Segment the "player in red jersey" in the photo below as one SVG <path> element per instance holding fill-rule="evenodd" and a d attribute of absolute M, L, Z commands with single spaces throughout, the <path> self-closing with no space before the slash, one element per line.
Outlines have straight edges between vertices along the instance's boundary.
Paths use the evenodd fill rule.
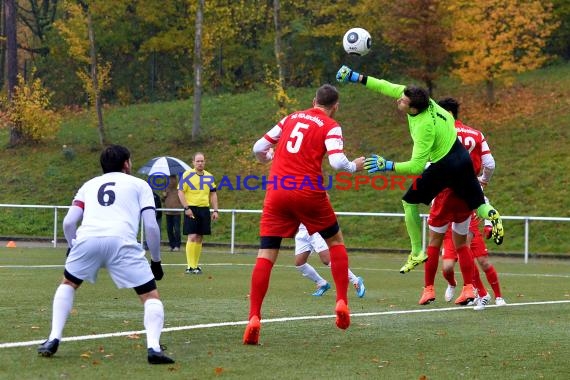
<path fill-rule="evenodd" d="M 467 238 L 469 231 L 470 219 L 472 212 L 464 201 L 460 199 L 450 189 L 446 189 L 435 198 L 430 212 L 429 221 L 430 235 L 427 251 L 428 259 L 424 268 L 424 280 L 425 286 L 418 304 L 427 304 L 435 300 L 434 283 L 439 261 L 439 253 L 448 225 L 452 223 L 452 232 L 449 237 L 454 243 L 447 242 L 454 246 L 458 257 L 464 283 L 461 295 L 456 299 L 455 303 L 464 305 L 473 302 L 476 296 L 473 284 L 473 274 L 475 269 L 472 254 L 467 243 Z M 440 101 L 439 105 L 451 113 L 454 117 L 458 138 L 468 151 L 472 161 L 475 173 L 479 175 L 479 180 L 483 187 L 489 182 L 495 167 L 495 162 L 482 132 L 463 124 L 458 118 L 459 103 L 454 98 L 447 98 Z"/>
<path fill-rule="evenodd" d="M 258 344 L 262 303 L 268 289 L 271 272 L 279 251 L 282 238 L 294 238 L 300 223 L 304 223 L 310 235 L 318 232 L 325 240 L 330 250 L 331 269 L 336 291 L 336 326 L 344 330 L 350 326 L 350 315 L 347 298 L 348 284 L 348 257 L 337 219 L 323 184 L 322 159 L 328 153 L 329 164 L 335 169 L 353 172 L 363 169 L 364 156 L 349 162 L 343 151 L 342 128 L 333 118 L 339 106 L 339 93 L 334 86 L 326 84 L 317 89 L 312 108 L 292 113 L 284 118 L 255 143 L 253 150 L 258 160 L 262 162 L 272 161 L 260 224 L 260 247 L 251 278 L 249 323 L 246 327 L 243 338 L 243 344 Z"/>
<path fill-rule="evenodd" d="M 498 275 L 494 267 L 490 262 L 488 258 L 488 251 L 482 235 L 479 229 L 479 219 L 472 215 L 468 238 L 469 245 L 473 256 L 485 274 L 488 282 L 493 290 L 496 306 L 502 306 L 506 305 L 506 301 L 502 297 Z M 449 234 L 446 234 L 444 239 L 442 260 L 442 273 L 444 278 L 449 282 L 445 294 L 445 299 L 448 303 L 453 297 L 456 284 L 454 273 L 454 267 L 457 260 L 457 255 Z M 477 291 L 477 297 L 474 308 L 476 310 L 483 310 L 488 303 L 490 302 L 491 298 L 481 280 L 479 271 L 475 264 L 473 276 L 473 284 Z"/>

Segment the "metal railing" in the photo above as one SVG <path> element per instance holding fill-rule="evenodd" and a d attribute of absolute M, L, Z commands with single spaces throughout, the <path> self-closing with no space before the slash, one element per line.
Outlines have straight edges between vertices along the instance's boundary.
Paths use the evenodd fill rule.
<path fill-rule="evenodd" d="M 502 220 L 515 220 L 524 222 L 524 262 L 528 264 L 529 254 L 530 221 L 536 221 L 559 222 L 570 222 L 570 217 L 550 217 L 528 216 L 502 216 Z M 53 221 L 53 238 L 52 243 L 54 248 L 57 247 L 58 233 L 58 210 L 67 210 L 71 206 L 41 205 L 1 204 L 0 204 L 0 208 L 32 208 L 53 209 L 54 214 Z M 236 217 L 237 214 L 242 214 L 253 213 L 260 214 L 262 210 L 232 209 L 219 209 L 219 213 L 231 213 L 230 253 L 235 253 Z M 360 212 L 336 212 L 337 215 L 352 216 L 375 217 L 404 217 L 404 213 Z M 422 237 L 424 249 L 426 244 L 428 227 L 427 226 L 427 214 L 421 214 L 423 223 L 422 230 Z M 184 211 L 181 209 L 174 209 L 160 208 L 159 211 Z M 141 227 L 140 238 L 142 242 L 144 239 L 143 230 Z"/>

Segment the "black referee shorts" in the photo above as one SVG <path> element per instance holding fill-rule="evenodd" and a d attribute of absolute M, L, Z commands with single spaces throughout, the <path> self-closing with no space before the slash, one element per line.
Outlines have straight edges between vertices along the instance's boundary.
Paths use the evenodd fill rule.
<path fill-rule="evenodd" d="M 483 192 L 474 171 L 472 161 L 468 152 L 458 139 L 456 141 L 446 156 L 437 162 L 430 165 L 407 191 L 402 198 L 405 202 L 412 204 L 417 204 L 421 203 L 429 205 L 434 198 L 445 188 L 450 188 L 462 199 L 467 203 L 470 209 L 476 209 L 485 202 Z"/>
<path fill-rule="evenodd" d="M 189 206 L 195 218 L 191 218 L 184 214 L 183 231 L 184 235 L 196 234 L 201 235 L 211 235 L 211 217 L 209 207 Z"/>

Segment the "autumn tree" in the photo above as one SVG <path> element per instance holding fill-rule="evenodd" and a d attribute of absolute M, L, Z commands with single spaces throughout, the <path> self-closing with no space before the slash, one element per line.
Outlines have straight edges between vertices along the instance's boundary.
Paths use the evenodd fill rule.
<path fill-rule="evenodd" d="M 110 70 L 111 68 L 109 63 L 101 63 L 97 56 L 95 45 L 95 38 L 91 11 L 88 4 L 83 1 L 79 0 L 75 2 L 67 1 L 64 4 L 68 17 L 64 20 L 59 20 L 55 22 L 56 27 L 67 42 L 69 46 L 69 54 L 80 66 L 76 73 L 80 79 L 91 103 L 94 105 L 97 117 L 97 126 L 99 137 L 99 143 L 103 146 L 108 143 L 106 136 L 103 119 L 102 106 L 102 98 L 101 94 L 104 88 L 110 85 Z"/>
<path fill-rule="evenodd" d="M 431 94 L 433 95 L 434 83 L 441 73 L 441 69 L 449 58 L 445 43 L 449 28 L 446 22 L 446 15 L 442 0 L 403 0 L 397 1 L 384 1 L 381 7 L 383 11 L 380 17 L 383 27 L 383 36 L 389 46 L 397 52 L 396 63 L 402 67 L 402 71 L 414 79 L 423 81 Z"/>
<path fill-rule="evenodd" d="M 449 51 L 455 54 L 455 66 L 453 73 L 459 76 L 464 83 L 475 83 L 484 82 L 486 87 L 486 102 L 491 105 L 495 104 L 495 81 L 509 79 L 514 74 L 536 69 L 542 66 L 548 58 L 543 51 L 548 38 L 557 25 L 552 19 L 552 3 L 536 0 L 480 0 L 475 2 L 468 0 L 455 0 L 449 8 L 454 17 L 451 38 L 448 43 Z"/>

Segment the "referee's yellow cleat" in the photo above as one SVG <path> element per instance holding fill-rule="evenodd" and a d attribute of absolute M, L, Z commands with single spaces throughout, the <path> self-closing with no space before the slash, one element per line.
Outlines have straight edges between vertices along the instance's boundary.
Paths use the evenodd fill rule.
<path fill-rule="evenodd" d="M 424 251 L 420 251 L 420 253 L 418 253 L 415 257 L 411 252 L 408 257 L 407 261 L 401 269 L 400 268 L 400 273 L 404 274 L 409 272 L 415 268 L 418 265 L 427 261 L 428 257 Z"/>

